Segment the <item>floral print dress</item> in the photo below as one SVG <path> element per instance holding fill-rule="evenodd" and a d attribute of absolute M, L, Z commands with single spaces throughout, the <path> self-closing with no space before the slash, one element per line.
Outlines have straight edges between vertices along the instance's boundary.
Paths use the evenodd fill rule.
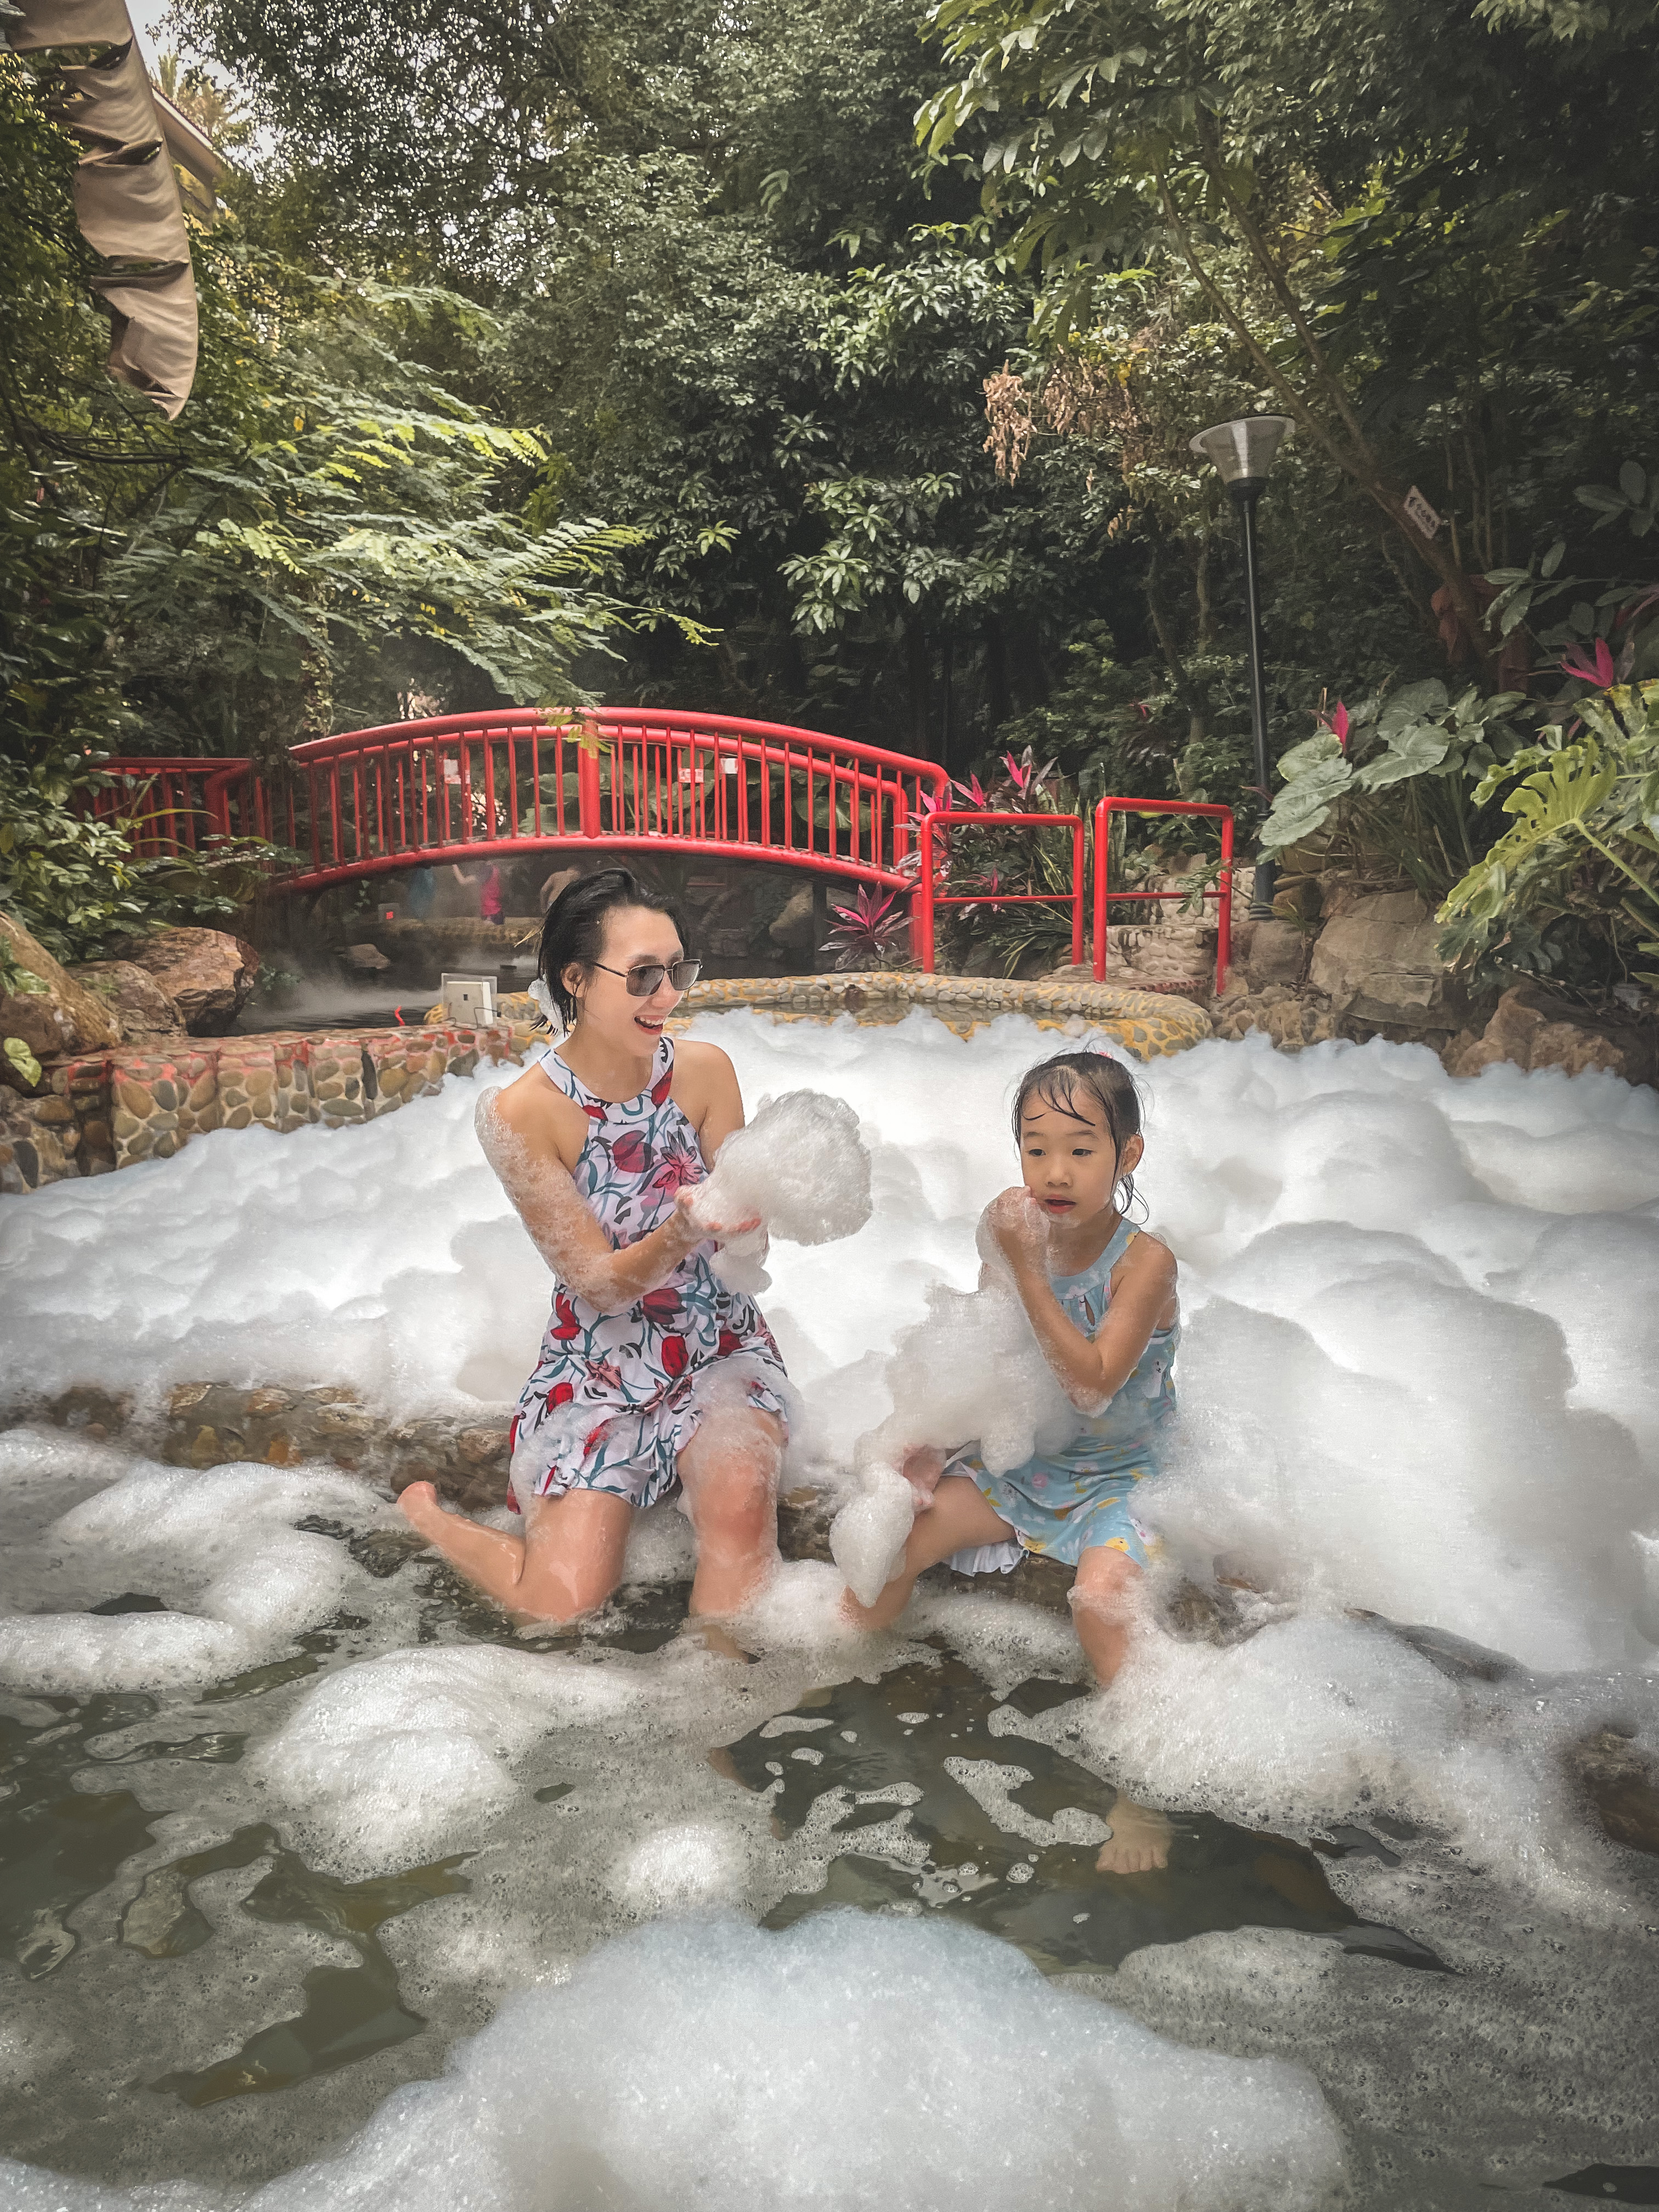
<path fill-rule="evenodd" d="M 663 1284 L 623 1311 L 605 1315 L 564 1285 L 558 1286 L 538 1362 L 519 1401 L 510 1438 L 513 1504 L 581 1488 L 607 1492 L 643 1508 L 678 1488 L 678 1461 L 717 1392 L 787 1421 L 784 1369 L 775 1344 L 751 1298 L 723 1287 L 712 1270 L 713 1241 L 696 1247 Z M 612 1103 L 595 1097 L 552 1050 L 539 1063 L 544 1073 L 586 1114 L 591 1130 L 574 1173 L 574 1183 L 615 1249 L 640 1241 L 672 1213 L 680 1188 L 703 1181 L 706 1171 L 696 1130 L 672 1097 L 674 1047 L 666 1035 L 659 1041 L 649 1086 L 630 1100 Z"/>

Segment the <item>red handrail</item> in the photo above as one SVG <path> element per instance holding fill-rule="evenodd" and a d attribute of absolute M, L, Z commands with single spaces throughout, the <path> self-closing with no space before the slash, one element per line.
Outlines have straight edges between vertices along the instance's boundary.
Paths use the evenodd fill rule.
<path fill-rule="evenodd" d="M 1216 994 L 1223 990 L 1231 961 L 1234 825 L 1232 810 L 1220 804 L 1105 797 L 1096 806 L 1094 828 L 1093 973 L 1096 981 L 1104 981 L 1108 942 L 1106 921 L 1109 896 L 1119 900 L 1167 901 L 1182 899 L 1188 895 L 1176 891 L 1109 891 L 1109 816 L 1114 812 L 1140 814 L 1187 813 L 1221 817 L 1221 871 L 1215 891 L 1202 894 L 1218 900 Z"/>
<path fill-rule="evenodd" d="M 1017 903 L 1071 903 L 1073 909 L 1073 963 L 1082 962 L 1084 945 L 1085 824 L 1078 815 L 938 809 L 924 816 L 920 825 L 920 866 L 915 887 L 916 952 L 924 973 L 934 973 L 934 908 L 941 905 L 1003 905 Z M 934 890 L 933 835 L 935 829 L 962 823 L 1016 825 L 1030 829 L 1068 826 L 1073 830 L 1073 889 L 1070 894 L 994 893 L 940 896 Z"/>
<path fill-rule="evenodd" d="M 169 826 L 151 833 L 159 848 L 197 846 L 201 821 L 210 834 L 258 833 L 299 851 L 300 865 L 272 874 L 273 890 L 304 890 L 416 866 L 531 852 L 568 842 L 620 851 L 690 846 L 721 857 L 778 860 L 819 873 L 909 891 L 913 822 L 926 803 L 941 797 L 949 780 L 941 766 L 823 733 L 728 716 L 659 709 L 593 708 L 551 718 L 530 708 L 447 716 L 344 732 L 299 745 L 269 777 L 246 761 L 117 760 L 106 768 L 128 781 L 161 782 Z M 125 811 L 121 793 L 106 790 L 94 797 L 94 811 L 109 817 Z"/>

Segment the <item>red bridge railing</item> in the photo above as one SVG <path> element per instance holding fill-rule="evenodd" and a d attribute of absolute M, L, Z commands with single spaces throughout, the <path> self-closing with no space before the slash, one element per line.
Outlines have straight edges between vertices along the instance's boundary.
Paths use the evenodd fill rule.
<path fill-rule="evenodd" d="M 605 708 L 555 720 L 522 710 L 441 718 L 343 733 L 295 747 L 281 769 L 267 775 L 246 761 L 116 760 L 105 766 L 121 783 L 96 795 L 97 813 L 137 818 L 140 851 L 196 848 L 213 835 L 261 835 L 298 851 L 300 864 L 274 874 L 273 890 L 304 890 L 420 865 L 534 851 L 561 842 L 625 851 L 679 844 L 727 857 L 773 858 L 812 871 L 908 890 L 916 819 L 948 781 L 937 765 L 805 730 L 724 716 Z"/>
<path fill-rule="evenodd" d="M 339 734 L 299 746 L 270 775 L 244 759 L 122 758 L 102 764 L 111 781 L 91 801 L 96 816 L 130 823 L 140 854 L 207 849 L 218 837 L 257 836 L 298 852 L 298 863 L 272 872 L 271 889 L 295 892 L 416 866 L 569 846 L 622 851 L 688 847 L 726 858 L 765 859 L 914 895 L 915 950 L 926 972 L 934 969 L 934 910 L 944 905 L 1068 904 L 1073 963 L 1083 960 L 1088 860 L 1085 823 L 1077 816 L 947 811 L 945 770 L 931 763 L 787 726 L 672 710 L 597 708 L 553 719 L 527 709 L 439 718 Z M 1071 830 L 1073 847 L 1070 891 L 947 894 L 938 890 L 933 839 L 968 824 Z M 1093 975 L 1105 978 L 1109 902 L 1179 900 L 1182 892 L 1113 890 L 1109 882 L 1111 816 L 1187 813 L 1220 817 L 1221 860 L 1218 901 L 1217 988 L 1231 962 L 1233 817 L 1219 804 L 1105 797 L 1094 809 Z"/>

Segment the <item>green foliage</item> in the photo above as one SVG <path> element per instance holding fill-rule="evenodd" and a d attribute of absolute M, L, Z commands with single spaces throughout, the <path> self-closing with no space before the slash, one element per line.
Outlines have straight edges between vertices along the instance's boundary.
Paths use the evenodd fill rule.
<path fill-rule="evenodd" d="M 1474 795 L 1480 804 L 1509 787 L 1500 804 L 1512 823 L 1450 890 L 1441 909 L 1448 951 L 1466 962 L 1492 964 L 1521 930 L 1535 940 L 1552 925 L 1568 920 L 1625 975 L 1659 988 L 1659 681 L 1620 686 L 1577 701 L 1576 737 L 1555 728 L 1540 743 L 1491 765 Z"/>

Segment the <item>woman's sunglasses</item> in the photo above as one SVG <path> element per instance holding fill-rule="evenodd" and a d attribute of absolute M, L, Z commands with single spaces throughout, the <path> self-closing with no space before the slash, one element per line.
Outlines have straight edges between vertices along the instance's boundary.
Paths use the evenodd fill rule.
<path fill-rule="evenodd" d="M 597 962 L 591 964 L 623 979 L 629 996 L 642 999 L 654 995 L 666 978 L 676 993 L 685 993 L 696 981 L 702 969 L 699 959 L 682 958 L 672 963 L 646 963 L 623 972 Z"/>

